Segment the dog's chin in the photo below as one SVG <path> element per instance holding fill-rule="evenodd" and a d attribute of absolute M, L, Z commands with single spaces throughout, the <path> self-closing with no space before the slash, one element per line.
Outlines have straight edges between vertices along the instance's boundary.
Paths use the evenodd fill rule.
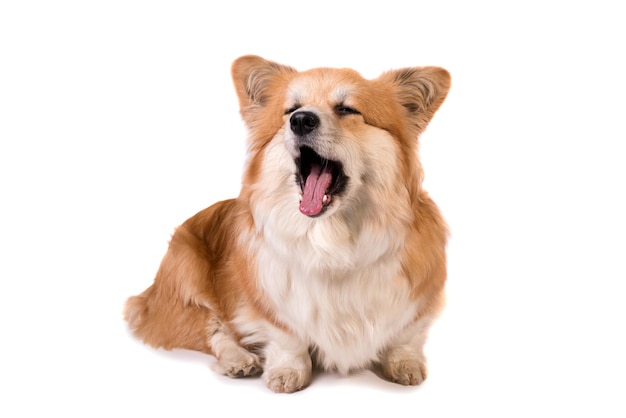
<path fill-rule="evenodd" d="M 296 181 L 301 191 L 299 209 L 302 214 L 312 218 L 317 218 L 332 211 L 331 209 L 336 208 L 341 198 L 345 191 L 348 179 L 341 162 L 323 157 L 310 147 L 304 146 L 299 148 L 299 155 L 295 158 L 296 172 Z"/>

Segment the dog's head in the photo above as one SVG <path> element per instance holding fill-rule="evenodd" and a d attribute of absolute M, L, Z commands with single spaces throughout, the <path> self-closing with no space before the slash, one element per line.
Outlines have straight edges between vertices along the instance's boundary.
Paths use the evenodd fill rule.
<path fill-rule="evenodd" d="M 415 67 L 389 71 L 374 80 L 367 80 L 351 69 L 318 68 L 302 72 L 255 56 L 244 56 L 233 62 L 232 73 L 243 118 L 249 130 L 249 158 L 244 179 L 244 191 L 257 193 L 257 199 L 272 203 L 283 217 L 326 218 L 339 211 L 346 218 L 363 211 L 385 212 L 388 217 L 396 206 L 409 205 L 411 200 L 417 198 L 422 182 L 422 174 L 417 152 L 417 139 L 445 98 L 450 86 L 450 76 L 446 70 L 436 67 Z"/>

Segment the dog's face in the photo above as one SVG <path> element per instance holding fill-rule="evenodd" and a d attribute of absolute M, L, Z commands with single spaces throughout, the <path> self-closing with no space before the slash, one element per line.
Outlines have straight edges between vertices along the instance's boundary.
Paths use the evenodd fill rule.
<path fill-rule="evenodd" d="M 239 98 L 242 116 L 250 131 L 248 168 L 244 177 L 244 189 L 257 192 L 257 203 L 263 205 L 265 213 L 273 211 L 298 223 L 302 217 L 312 219 L 330 217 L 339 212 L 344 219 L 359 216 L 398 216 L 409 216 L 401 206 L 409 204 L 410 196 L 419 192 L 422 176 L 417 151 L 417 139 L 447 94 L 451 78 L 445 70 L 434 67 L 417 67 L 387 72 L 374 80 L 366 80 L 353 70 L 320 68 L 303 72 L 253 56 L 244 56 L 233 63 L 233 77 Z"/>
<path fill-rule="evenodd" d="M 300 189 L 299 212 L 311 218 L 329 214 L 341 207 L 343 200 L 354 198 L 362 182 L 375 181 L 368 178 L 368 167 L 372 168 L 372 173 L 388 173 L 392 178 L 393 166 L 388 171 L 375 168 L 386 162 L 386 158 L 376 158 L 382 154 L 395 154 L 392 141 L 381 140 L 387 134 L 380 129 L 366 123 L 359 100 L 359 91 L 364 92 L 363 82 L 357 74 L 348 70 L 337 71 L 316 70 L 296 75 L 288 85 L 285 99 L 282 135 L 285 146 L 295 162 L 295 180 Z"/>

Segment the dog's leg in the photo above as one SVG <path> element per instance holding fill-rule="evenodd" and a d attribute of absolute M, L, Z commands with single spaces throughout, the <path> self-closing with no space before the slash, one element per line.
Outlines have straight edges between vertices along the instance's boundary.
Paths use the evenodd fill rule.
<path fill-rule="evenodd" d="M 420 385 L 427 377 L 427 363 L 423 349 L 428 335 L 428 331 L 432 322 L 432 319 L 421 319 L 404 331 L 396 343 L 386 350 L 381 357 L 381 365 L 383 377 L 393 382 L 405 385 Z"/>
<path fill-rule="evenodd" d="M 275 329 L 272 333 L 271 339 L 265 349 L 265 369 L 263 378 L 269 388 L 273 391 L 279 393 L 291 393 L 303 389 L 311 383 L 312 363 L 308 350 L 308 346 L 295 336 L 279 330 Z"/>
<path fill-rule="evenodd" d="M 262 367 L 258 357 L 241 346 L 232 334 L 221 322 L 218 318 L 214 317 L 209 320 L 208 328 L 209 334 L 209 344 L 217 360 L 212 367 L 215 372 L 234 378 L 258 375 L 262 372 Z"/>

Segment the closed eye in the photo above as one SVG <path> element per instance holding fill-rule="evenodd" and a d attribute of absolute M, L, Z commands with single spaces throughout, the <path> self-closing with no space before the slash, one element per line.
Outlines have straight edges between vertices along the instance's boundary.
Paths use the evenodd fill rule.
<path fill-rule="evenodd" d="M 353 115 L 357 115 L 361 113 L 357 110 L 351 107 L 340 104 L 335 107 L 335 112 L 340 116 Z"/>
<path fill-rule="evenodd" d="M 286 110 L 284 114 L 287 115 L 294 112 L 295 111 L 301 107 L 300 105 L 296 105 Z"/>

